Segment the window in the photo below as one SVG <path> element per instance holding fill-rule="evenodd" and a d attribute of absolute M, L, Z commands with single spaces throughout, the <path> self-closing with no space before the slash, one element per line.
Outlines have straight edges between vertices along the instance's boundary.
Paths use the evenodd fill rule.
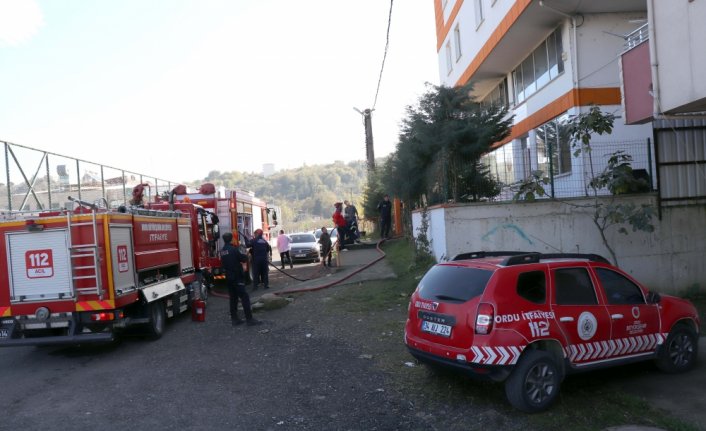
<path fill-rule="evenodd" d="M 598 304 L 594 289 L 588 273 L 585 268 L 565 268 L 554 270 L 554 282 L 556 301 L 557 305 L 596 305 Z"/>
<path fill-rule="evenodd" d="M 519 296 L 531 302 L 538 304 L 544 304 L 546 300 L 546 279 L 544 271 L 533 271 L 520 274 L 518 278 L 517 287 L 517 292 Z"/>
<path fill-rule="evenodd" d="M 446 45 L 446 57 L 447 69 L 447 74 L 450 74 L 453 69 L 452 56 L 450 40 Z"/>
<path fill-rule="evenodd" d="M 487 96 L 479 102 L 482 106 L 503 107 L 509 106 L 508 97 L 507 82 L 507 78 L 504 78 Z"/>
<path fill-rule="evenodd" d="M 461 37 L 459 25 L 457 25 L 454 30 L 454 37 L 456 56 L 456 61 L 460 60 L 461 54 Z"/>
<path fill-rule="evenodd" d="M 564 71 L 562 57 L 561 30 L 557 29 L 528 56 L 512 73 L 516 103 L 521 103 L 545 85 L 560 75 Z"/>
<path fill-rule="evenodd" d="M 419 283 L 419 294 L 422 298 L 436 301 L 441 300 L 457 302 L 465 302 L 482 294 L 485 289 L 489 279 L 493 275 L 493 271 L 471 268 L 467 268 L 450 265 L 436 265 L 427 272 Z"/>
<path fill-rule="evenodd" d="M 551 175 L 558 175 L 570 173 L 572 168 L 571 163 L 571 152 L 570 137 L 566 125 L 568 118 L 567 114 L 562 115 L 540 126 L 535 130 L 536 134 L 537 164 L 539 170 Z"/>
<path fill-rule="evenodd" d="M 482 0 L 475 0 L 475 12 L 476 28 L 478 28 L 482 23 L 484 19 L 483 14 L 482 4 Z"/>
<path fill-rule="evenodd" d="M 597 268 L 596 272 L 606 294 L 608 303 L 613 305 L 636 304 L 645 304 L 645 301 L 642 290 L 635 284 L 623 275 L 609 269 Z"/>

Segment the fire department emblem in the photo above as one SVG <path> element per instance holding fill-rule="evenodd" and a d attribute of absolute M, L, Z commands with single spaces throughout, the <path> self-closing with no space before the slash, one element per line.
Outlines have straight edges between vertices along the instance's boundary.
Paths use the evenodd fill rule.
<path fill-rule="evenodd" d="M 636 306 L 632 308 L 632 315 L 635 319 L 639 319 L 640 315 L 640 311 L 639 307 Z"/>
<path fill-rule="evenodd" d="M 578 333 L 579 337 L 583 340 L 590 340 L 595 334 L 597 330 L 597 321 L 595 317 L 592 313 L 588 312 L 584 312 L 579 316 L 578 323 Z"/>

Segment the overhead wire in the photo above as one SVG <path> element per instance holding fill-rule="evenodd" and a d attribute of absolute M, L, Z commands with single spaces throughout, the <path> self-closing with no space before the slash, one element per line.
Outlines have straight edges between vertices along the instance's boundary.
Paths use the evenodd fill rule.
<path fill-rule="evenodd" d="M 390 0 L 390 7 L 388 17 L 388 23 L 386 35 L 386 41 L 385 45 L 383 58 L 380 70 L 375 96 L 373 105 L 371 110 L 374 110 L 376 105 L 379 93 L 384 68 L 389 46 L 389 37 L 390 33 L 393 2 L 395 0 Z"/>

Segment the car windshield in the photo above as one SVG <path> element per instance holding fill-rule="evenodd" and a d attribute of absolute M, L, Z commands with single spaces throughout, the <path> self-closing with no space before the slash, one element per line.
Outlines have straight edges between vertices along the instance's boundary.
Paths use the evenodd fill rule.
<path fill-rule="evenodd" d="M 312 234 L 295 234 L 290 236 L 292 244 L 293 243 L 311 243 L 316 242 L 315 236 Z"/>
<path fill-rule="evenodd" d="M 464 302 L 482 294 L 493 272 L 488 270 L 448 265 L 438 265 L 431 268 L 422 279 L 419 284 L 419 294 L 422 298 L 430 300 L 438 300 L 458 302 Z"/>

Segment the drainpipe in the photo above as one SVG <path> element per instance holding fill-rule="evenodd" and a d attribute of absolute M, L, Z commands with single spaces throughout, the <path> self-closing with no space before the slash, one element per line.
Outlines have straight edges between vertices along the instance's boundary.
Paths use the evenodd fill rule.
<path fill-rule="evenodd" d="M 659 91 L 658 58 L 657 55 L 655 30 L 654 11 L 654 0 L 649 0 L 647 13 L 648 15 L 648 32 L 649 42 L 648 40 L 651 70 L 653 107 L 653 115 L 654 119 L 660 118 Z"/>

